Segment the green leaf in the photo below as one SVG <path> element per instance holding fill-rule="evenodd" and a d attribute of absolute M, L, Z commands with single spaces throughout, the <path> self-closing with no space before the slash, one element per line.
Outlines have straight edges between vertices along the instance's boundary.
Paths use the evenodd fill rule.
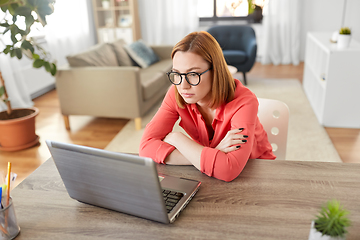
<path fill-rule="evenodd" d="M 13 57 L 16 55 L 15 50 L 16 49 L 11 49 L 10 52 L 10 56 Z"/>
<path fill-rule="evenodd" d="M 1 7 L 1 10 L 5 13 L 8 9 L 8 5 L 5 5 Z"/>
<path fill-rule="evenodd" d="M 39 59 L 41 57 L 37 54 L 33 53 L 33 55 L 32 55 L 34 60 Z"/>
<path fill-rule="evenodd" d="M 15 51 L 16 57 L 19 59 L 23 58 L 22 57 L 22 50 L 20 48 L 16 48 Z"/>
<path fill-rule="evenodd" d="M 10 13 L 10 14 L 14 16 L 15 15 L 15 11 L 18 7 L 18 5 L 19 4 L 16 3 L 8 5 L 8 9 Z"/>
<path fill-rule="evenodd" d="M 33 45 L 29 42 L 30 41 L 24 40 L 21 45 L 21 48 L 26 49 L 27 51 L 27 49 L 31 51 L 31 53 L 34 53 L 34 49 Z"/>
<path fill-rule="evenodd" d="M 33 63 L 33 67 L 35 68 L 39 68 L 43 66 L 44 64 L 44 60 L 40 59 L 35 59 Z"/>
<path fill-rule="evenodd" d="M 51 74 L 52 76 L 56 76 L 55 75 L 57 71 L 57 69 L 56 64 L 52 63 Z"/>
<path fill-rule="evenodd" d="M 43 0 L 42 2 L 41 0 L 41 5 L 38 6 L 37 10 L 38 14 L 42 15 L 43 16 L 49 15 L 53 13 L 54 10 L 51 4 L 49 4 L 49 2 L 45 0 L 45 1 Z"/>
<path fill-rule="evenodd" d="M 45 61 L 44 62 L 44 66 L 47 72 L 51 72 L 51 67 L 49 62 Z"/>
<path fill-rule="evenodd" d="M 9 53 L 12 46 L 11 45 L 7 45 L 5 49 L 3 50 L 4 54 L 8 54 Z"/>
<path fill-rule="evenodd" d="M 30 32 L 30 28 L 35 21 L 34 17 L 31 15 L 29 16 L 28 16 L 25 18 L 26 28 L 28 32 Z"/>
<path fill-rule="evenodd" d="M 25 6 L 21 6 L 21 7 L 16 8 L 15 12 L 14 10 L 15 14 L 15 15 L 26 16 L 24 17 L 31 16 L 31 10 L 30 8 Z"/>

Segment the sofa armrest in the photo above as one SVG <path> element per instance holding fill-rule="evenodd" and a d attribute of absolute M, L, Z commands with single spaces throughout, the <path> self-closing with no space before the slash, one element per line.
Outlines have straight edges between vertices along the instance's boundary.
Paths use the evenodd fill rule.
<path fill-rule="evenodd" d="M 60 103 L 62 115 L 88 115 L 102 117 L 135 118 L 140 116 L 140 112 L 142 101 L 142 92 L 139 71 L 139 67 L 81 67 L 77 68 L 63 67 L 58 69 L 56 76 L 56 86 Z"/>
<path fill-rule="evenodd" d="M 150 46 L 155 53 L 160 59 L 161 60 L 167 59 L 171 58 L 171 53 L 173 49 L 173 46 L 169 45 L 158 45 L 154 46 L 152 45 Z"/>

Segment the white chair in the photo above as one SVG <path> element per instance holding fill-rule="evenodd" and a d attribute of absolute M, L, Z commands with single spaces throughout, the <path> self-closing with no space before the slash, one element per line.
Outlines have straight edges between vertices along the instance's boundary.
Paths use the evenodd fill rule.
<path fill-rule="evenodd" d="M 275 159 L 286 160 L 286 152 L 288 129 L 289 113 L 289 109 L 287 105 L 283 102 L 276 100 L 270 99 L 258 98 L 259 103 L 258 114 L 259 119 L 264 128 L 267 133 L 269 142 L 270 142 L 273 148 L 273 152 L 278 157 Z"/>

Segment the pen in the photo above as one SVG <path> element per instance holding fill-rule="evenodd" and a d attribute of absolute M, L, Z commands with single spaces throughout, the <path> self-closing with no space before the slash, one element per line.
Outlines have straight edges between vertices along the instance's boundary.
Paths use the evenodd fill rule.
<path fill-rule="evenodd" d="M 11 162 L 8 162 L 8 166 L 7 179 L 7 193 L 6 202 L 6 206 L 10 205 L 9 204 L 10 190 L 10 180 L 11 166 Z"/>

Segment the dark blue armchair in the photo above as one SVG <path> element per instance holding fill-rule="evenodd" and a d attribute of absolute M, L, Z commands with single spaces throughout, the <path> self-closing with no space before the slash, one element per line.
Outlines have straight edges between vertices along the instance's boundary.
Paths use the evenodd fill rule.
<path fill-rule="evenodd" d="M 222 48 L 225 59 L 228 65 L 231 65 L 237 68 L 239 72 L 243 73 L 244 80 L 244 84 L 247 85 L 246 78 L 246 72 L 249 72 L 253 66 L 255 62 L 257 50 L 256 36 L 254 31 L 252 27 L 245 25 L 219 25 L 211 27 L 208 31 L 218 42 Z"/>

